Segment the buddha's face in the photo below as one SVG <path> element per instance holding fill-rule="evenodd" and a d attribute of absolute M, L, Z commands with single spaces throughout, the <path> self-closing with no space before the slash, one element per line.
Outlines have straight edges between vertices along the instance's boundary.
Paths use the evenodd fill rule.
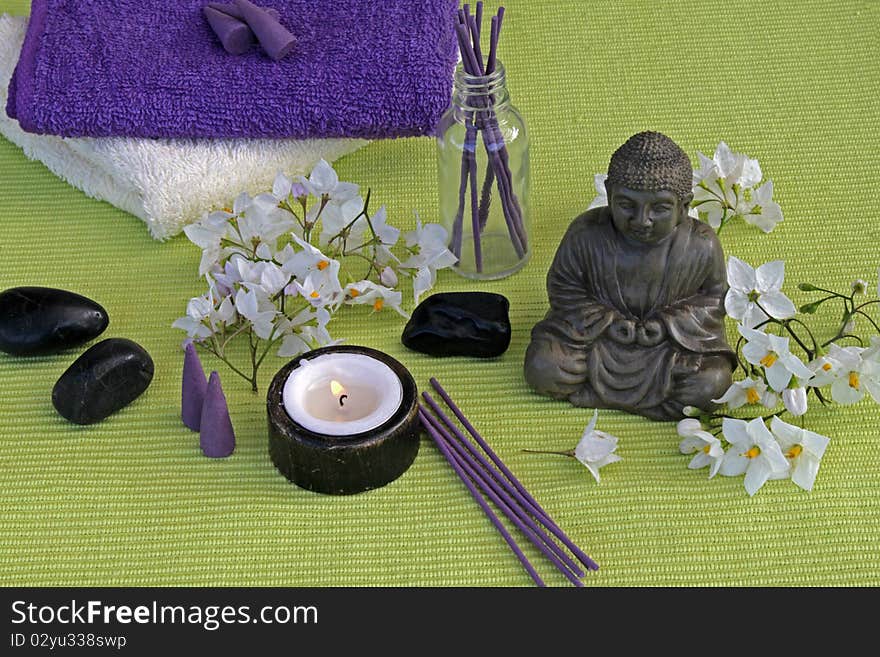
<path fill-rule="evenodd" d="M 681 221 L 686 217 L 691 197 L 680 199 L 674 192 L 667 190 L 652 191 L 648 190 L 635 190 L 619 185 L 612 185 L 607 189 L 610 209 L 616 229 L 628 239 L 637 243 L 654 244 L 660 242 L 670 235 Z"/>

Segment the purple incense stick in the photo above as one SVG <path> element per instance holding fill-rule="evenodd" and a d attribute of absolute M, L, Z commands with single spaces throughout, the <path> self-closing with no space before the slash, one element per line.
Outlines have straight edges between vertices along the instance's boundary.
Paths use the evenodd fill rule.
<path fill-rule="evenodd" d="M 477 461 L 486 472 L 490 473 L 505 490 L 504 495 L 520 505 L 526 511 L 531 514 L 575 554 L 580 550 L 543 510 L 524 496 L 504 477 L 502 473 L 498 472 L 470 442 L 427 392 L 423 392 L 422 395 L 437 416 L 448 428 L 457 439 L 461 446 L 467 449 L 473 459 Z M 548 536 L 547 543 L 557 550 L 557 554 L 564 560 L 571 570 L 579 576 L 584 574 Z M 543 535 L 541 529 L 537 528 L 538 535 Z"/>
<path fill-rule="evenodd" d="M 536 584 L 541 587 L 546 586 L 525 555 L 497 516 L 488 505 L 459 465 L 444 441 L 440 433 L 436 431 L 424 414 L 419 410 L 419 416 L 422 424 L 445 458 L 468 489 L 472 496 L 505 540 Z"/>
<path fill-rule="evenodd" d="M 479 488 L 505 515 L 516 527 L 522 531 L 531 542 L 576 586 L 583 586 L 582 582 L 575 577 L 571 572 L 539 538 L 530 527 L 523 523 L 505 499 L 498 496 L 487 484 L 484 478 L 472 466 L 468 461 L 454 452 L 454 439 L 445 431 L 440 423 L 429 415 L 423 407 L 421 410 L 423 417 L 441 437 L 450 454 L 464 472 Z"/>
<path fill-rule="evenodd" d="M 510 482 L 519 490 L 521 494 L 537 508 L 541 510 L 544 517 L 549 517 L 543 509 L 495 453 L 464 415 L 438 381 L 432 377 L 430 383 L 478 444 Z M 598 564 L 573 544 L 569 547 L 578 559 L 589 569 L 595 570 L 599 568 Z"/>
<path fill-rule="evenodd" d="M 527 504 L 523 504 L 520 497 L 501 487 L 504 482 L 503 477 L 483 459 L 476 457 L 467 442 L 454 425 L 450 426 L 448 418 L 444 416 L 432 399 L 426 397 L 435 413 L 447 426 L 447 428 L 436 422 L 436 427 L 447 439 L 448 444 L 453 448 L 460 461 L 466 462 L 491 489 L 532 532 L 538 538 L 549 548 L 575 577 L 581 577 L 585 574 L 552 539 L 541 527 L 536 524 L 527 513 L 532 513 Z"/>
<path fill-rule="evenodd" d="M 200 430 L 202 410 L 207 389 L 207 380 L 195 347 L 192 341 L 188 341 L 185 347 L 184 363 L 183 367 L 181 393 L 181 415 L 184 425 L 195 432 Z"/>

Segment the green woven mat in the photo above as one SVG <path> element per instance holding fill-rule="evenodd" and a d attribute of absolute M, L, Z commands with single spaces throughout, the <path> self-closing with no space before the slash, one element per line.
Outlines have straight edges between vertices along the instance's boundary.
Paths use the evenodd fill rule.
<path fill-rule="evenodd" d="M 557 522 L 603 566 L 586 585 L 878 585 L 880 572 L 873 555 L 880 540 L 880 434 L 873 402 L 812 411 L 811 427 L 833 438 L 811 495 L 786 482 L 770 482 L 751 500 L 737 478 L 708 480 L 678 453 L 674 427 L 608 411 L 600 413 L 600 428 L 619 436 L 623 462 L 604 469 L 601 486 L 574 460 L 523 454 L 521 448 L 569 449 L 575 445 L 591 413 L 529 394 L 520 366 L 531 327 L 547 309 L 543 277 L 566 225 L 592 198 L 592 173 L 604 170 L 610 153 L 631 134 L 645 128 L 667 132 L 690 153 L 711 152 L 720 139 L 758 159 L 776 187 L 786 220 L 769 237 L 739 224 L 724 232 L 725 249 L 755 264 L 778 257 L 787 260 L 787 289 L 802 303 L 794 284 L 806 280 L 844 287 L 856 277 L 877 281 L 880 120 L 880 5 L 875 2 L 593 2 L 509 0 L 502 51 L 514 100 L 528 119 L 533 147 L 534 258 L 521 274 L 479 287 L 510 298 L 513 344 L 503 358 L 477 365 L 465 358 L 438 360 L 405 351 L 398 341 L 403 322 L 393 314 L 354 313 L 335 322 L 335 332 L 350 341 L 385 350 L 408 365 L 422 388 L 436 375 Z M 0 355 L 0 581 L 7 585 L 530 585 L 529 578 L 432 445 L 425 442 L 415 464 L 401 479 L 383 489 L 343 499 L 312 494 L 287 483 L 268 462 L 263 395 L 255 396 L 230 375 L 224 376 L 239 444 L 231 459 L 202 458 L 196 437 L 178 421 L 182 334 L 169 326 L 201 286 L 196 274 L 199 252 L 182 237 L 164 245 L 153 242 L 140 222 L 65 185 L 6 141 L 0 140 L 0 288 L 28 284 L 69 287 L 103 302 L 113 318 L 105 337 L 126 336 L 141 342 L 156 359 L 156 377 L 150 390 L 130 407 L 93 427 L 75 428 L 54 414 L 50 387 L 79 352 L 28 360 Z M 370 187 L 398 225 L 406 225 L 414 208 L 430 219 L 437 209 L 434 144 L 426 139 L 376 143 L 338 164 L 342 177 Z M 466 290 L 475 286 L 444 272 L 438 290 Z M 538 568 L 553 586 L 567 583 L 545 561 Z M 0 9 L 26 14 L 28 2 L 6 0 Z M 263 386 L 282 362 L 277 358 L 265 368 Z"/>

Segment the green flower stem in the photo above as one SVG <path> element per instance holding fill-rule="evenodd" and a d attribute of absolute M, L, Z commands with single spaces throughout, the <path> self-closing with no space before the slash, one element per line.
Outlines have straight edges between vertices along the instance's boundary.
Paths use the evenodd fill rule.
<path fill-rule="evenodd" d="M 862 316 L 867 319 L 872 326 L 880 333 L 880 327 L 868 314 L 861 310 L 858 309 L 854 310 L 853 315 L 857 314 Z"/>
<path fill-rule="evenodd" d="M 256 382 L 255 378 L 250 377 L 236 367 L 223 355 L 219 353 L 212 345 L 208 347 L 205 347 L 209 352 L 213 354 L 227 365 L 232 371 L 251 384 L 254 391 L 256 392 Z M 193 343 L 201 346 L 204 343 Z"/>
<path fill-rule="evenodd" d="M 534 449 L 521 449 L 522 452 L 538 454 L 547 454 L 564 456 L 568 457 L 575 458 L 575 450 L 561 451 L 534 450 Z"/>

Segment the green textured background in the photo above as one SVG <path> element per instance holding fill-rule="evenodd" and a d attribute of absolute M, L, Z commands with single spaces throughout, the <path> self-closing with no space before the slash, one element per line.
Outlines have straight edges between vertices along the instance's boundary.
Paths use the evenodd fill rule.
<path fill-rule="evenodd" d="M 522 380 L 521 363 L 531 327 L 546 311 L 543 277 L 566 225 L 592 199 L 592 173 L 604 170 L 610 153 L 632 133 L 648 128 L 667 132 L 691 154 L 711 152 L 720 139 L 758 159 L 775 186 L 786 220 L 769 236 L 740 224 L 722 234 L 725 250 L 755 264 L 780 257 L 787 261 L 787 289 L 798 303 L 808 298 L 794 287 L 803 279 L 841 287 L 858 277 L 877 283 L 880 158 L 880 2 L 597 2 L 509 0 L 502 51 L 514 100 L 528 120 L 532 139 L 534 259 L 520 274 L 479 288 L 509 296 L 514 340 L 502 359 L 477 364 L 467 359 L 438 360 L 407 352 L 399 343 L 400 317 L 355 312 L 334 321 L 334 334 L 388 352 L 409 366 L 421 387 L 435 374 L 558 523 L 603 566 L 586 585 L 880 585 L 880 431 L 875 403 L 813 410 L 810 427 L 833 438 L 811 495 L 786 482 L 770 482 L 751 500 L 741 482 L 687 470 L 673 426 L 608 411 L 600 413 L 600 428 L 619 436 L 623 462 L 604 469 L 601 486 L 574 460 L 523 454 L 521 448 L 569 449 L 576 443 L 591 412 L 531 395 Z M 268 460 L 263 400 L 222 369 L 238 439 L 237 452 L 225 461 L 201 457 L 197 437 L 178 421 L 182 333 L 169 327 L 201 285 L 196 273 L 200 252 L 183 238 L 159 245 L 137 219 L 75 191 L 0 138 L 0 288 L 29 284 L 71 288 L 102 302 L 112 315 L 106 337 L 125 336 L 141 342 L 156 359 L 156 378 L 148 392 L 131 406 L 94 427 L 74 428 L 56 415 L 49 400 L 52 384 L 79 352 L 29 359 L 0 356 L 0 583 L 8 585 L 529 585 L 531 581 L 433 446 L 427 443 L 406 475 L 385 489 L 342 499 L 311 494 L 285 482 Z M 376 143 L 339 163 L 341 177 L 370 187 L 398 225 L 407 226 L 415 208 L 428 220 L 437 212 L 434 143 L 425 139 Z M 440 276 L 438 290 L 465 290 L 475 286 L 447 272 Z M 537 567 L 552 586 L 567 582 L 543 559 Z M 0 0 L 0 10 L 27 13 L 26 0 Z M 262 388 L 284 361 L 275 358 L 264 368 Z"/>

